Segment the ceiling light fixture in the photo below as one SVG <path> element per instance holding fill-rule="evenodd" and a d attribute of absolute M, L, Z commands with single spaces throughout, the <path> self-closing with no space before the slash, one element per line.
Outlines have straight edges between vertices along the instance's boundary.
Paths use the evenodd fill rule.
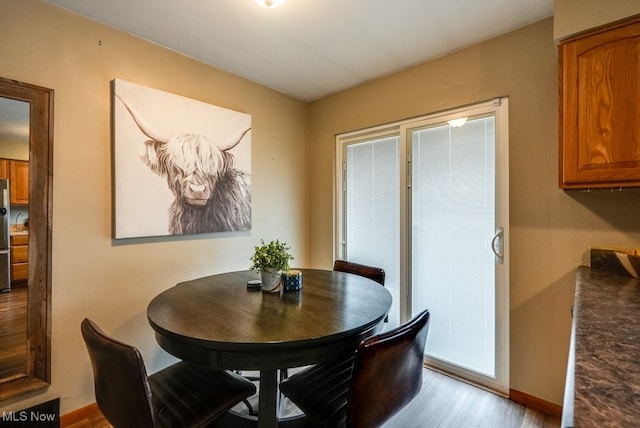
<path fill-rule="evenodd" d="M 454 119 L 453 120 L 449 120 L 448 123 L 451 127 L 460 127 L 464 125 L 468 119 L 465 117 L 462 118 Z"/>
<path fill-rule="evenodd" d="M 264 7 L 269 8 L 275 8 L 281 6 L 287 0 L 255 0 L 257 3 Z"/>

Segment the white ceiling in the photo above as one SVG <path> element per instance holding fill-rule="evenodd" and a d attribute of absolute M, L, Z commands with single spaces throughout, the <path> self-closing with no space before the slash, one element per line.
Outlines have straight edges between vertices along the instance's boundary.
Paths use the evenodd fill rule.
<path fill-rule="evenodd" d="M 543 19 L 553 14 L 553 0 L 289 0 L 280 8 L 268 9 L 260 6 L 253 0 L 46 0 L 52 3 L 197 59 L 203 62 L 305 101 L 312 101 L 333 93 L 423 62 Z"/>

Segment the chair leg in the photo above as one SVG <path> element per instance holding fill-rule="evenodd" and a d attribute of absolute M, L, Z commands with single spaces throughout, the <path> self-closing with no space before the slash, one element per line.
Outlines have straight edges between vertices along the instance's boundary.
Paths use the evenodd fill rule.
<path fill-rule="evenodd" d="M 258 414 L 258 413 L 253 407 L 248 400 L 249 399 L 244 399 L 243 402 L 248 409 L 249 415 L 253 416 L 257 416 Z"/>
<path fill-rule="evenodd" d="M 288 378 L 288 369 L 281 369 L 280 372 L 280 382 Z"/>
<path fill-rule="evenodd" d="M 245 399 L 241 402 L 243 402 L 247 408 L 249 416 L 256 416 L 258 415 L 258 411 L 254 408 L 248 400 L 249 399 Z M 250 376 L 244 376 L 246 378 L 252 381 L 257 380 L 257 378 Z M 243 376 L 243 375 L 242 370 L 234 370 L 235 373 L 241 376 Z"/>
<path fill-rule="evenodd" d="M 247 399 L 244 399 L 243 402 L 248 409 L 249 415 L 253 416 L 257 416 L 259 412 L 251 404 Z M 288 369 L 279 369 L 279 383 L 288 378 Z M 281 393 L 278 392 L 279 396 L 278 405 L 279 409 L 277 410 L 279 415 L 281 411 L 281 404 L 284 398 Z M 252 376 L 243 376 L 251 380 L 260 380 Z M 235 370 L 235 373 L 242 376 L 243 375 L 242 370 Z"/>

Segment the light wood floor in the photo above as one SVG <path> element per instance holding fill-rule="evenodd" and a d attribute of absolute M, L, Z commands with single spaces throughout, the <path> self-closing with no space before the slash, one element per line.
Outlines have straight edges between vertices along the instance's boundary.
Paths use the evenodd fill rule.
<path fill-rule="evenodd" d="M 0 379 L 21 373 L 26 373 L 26 350 L 27 328 L 27 287 L 13 288 L 8 292 L 0 293 L 0 342 L 2 345 L 0 348 Z"/>
<path fill-rule="evenodd" d="M 424 428 L 428 427 L 455 428 L 461 427 L 470 428 L 560 428 L 560 417 L 547 415 L 535 410 L 524 406 L 485 390 L 462 382 L 440 373 L 425 369 L 422 389 L 419 396 L 386 424 L 384 428 Z"/>
<path fill-rule="evenodd" d="M 406 407 L 383 426 L 386 428 L 543 428 L 560 428 L 560 418 L 541 413 L 479 388 L 459 381 L 429 369 L 425 369 L 422 389 L 419 395 Z M 111 426 L 102 418 L 89 418 L 69 426 L 71 428 L 103 428 Z M 290 405 L 285 404 L 285 413 L 296 412 Z M 240 404 L 237 409 L 244 411 L 245 407 Z M 250 400 L 255 403 L 255 399 Z"/>

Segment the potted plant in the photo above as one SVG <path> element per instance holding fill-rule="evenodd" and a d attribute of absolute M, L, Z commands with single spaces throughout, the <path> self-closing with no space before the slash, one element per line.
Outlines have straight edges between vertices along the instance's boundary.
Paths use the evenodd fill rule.
<path fill-rule="evenodd" d="M 261 246 L 255 246 L 255 250 L 253 255 L 250 259 L 252 263 L 250 269 L 259 271 L 262 279 L 262 287 L 263 291 L 279 291 L 281 284 L 281 273 L 290 269 L 289 262 L 293 257 L 290 252 L 290 247 L 284 242 L 277 240 L 266 243 L 261 239 Z"/>

